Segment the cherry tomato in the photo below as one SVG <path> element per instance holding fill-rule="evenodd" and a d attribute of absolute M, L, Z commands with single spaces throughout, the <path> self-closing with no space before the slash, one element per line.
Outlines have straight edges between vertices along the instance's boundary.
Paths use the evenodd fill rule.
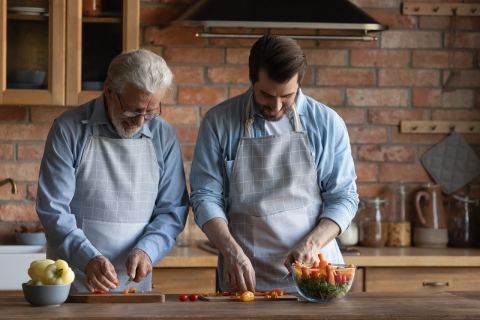
<path fill-rule="evenodd" d="M 254 294 L 252 292 L 248 291 L 247 291 L 243 293 L 240 298 L 240 301 L 244 302 L 248 302 L 254 300 Z"/>
<path fill-rule="evenodd" d="M 198 294 L 192 294 L 187 298 L 192 301 L 196 301 L 198 298 Z"/>
<path fill-rule="evenodd" d="M 224 291 L 223 296 L 231 296 L 232 294 L 232 292 L 225 292 Z"/>
<path fill-rule="evenodd" d="M 182 301 L 186 301 L 188 298 L 186 294 L 183 294 L 179 296 L 179 300 Z"/>

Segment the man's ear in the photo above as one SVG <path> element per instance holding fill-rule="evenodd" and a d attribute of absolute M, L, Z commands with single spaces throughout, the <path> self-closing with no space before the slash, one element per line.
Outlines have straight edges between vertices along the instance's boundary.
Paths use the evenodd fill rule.
<path fill-rule="evenodd" d="M 104 84 L 104 93 L 108 100 L 113 100 L 113 92 L 111 83 L 108 78 L 107 79 Z"/>

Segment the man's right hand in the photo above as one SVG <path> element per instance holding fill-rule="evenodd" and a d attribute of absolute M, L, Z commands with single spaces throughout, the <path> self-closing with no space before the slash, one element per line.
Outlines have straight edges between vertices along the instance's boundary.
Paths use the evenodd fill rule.
<path fill-rule="evenodd" d="M 255 272 L 251 263 L 247 256 L 242 252 L 237 252 L 233 253 L 230 253 L 224 256 L 224 266 L 223 271 L 224 275 L 224 281 L 227 286 L 243 292 L 248 291 L 256 292 L 255 291 L 256 282 L 255 277 Z"/>
<path fill-rule="evenodd" d="M 86 276 L 83 282 L 86 288 L 91 292 L 93 292 L 95 287 L 100 290 L 107 291 L 110 289 L 115 289 L 116 287 L 115 282 L 116 284 L 117 275 L 113 266 L 107 258 L 101 255 L 93 257 L 87 265 L 85 272 Z"/>

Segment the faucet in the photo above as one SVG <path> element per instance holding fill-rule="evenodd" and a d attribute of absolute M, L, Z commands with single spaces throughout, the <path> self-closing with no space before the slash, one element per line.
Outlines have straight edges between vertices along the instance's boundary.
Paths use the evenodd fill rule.
<path fill-rule="evenodd" d="M 17 186 L 14 180 L 9 178 L 7 179 L 6 179 L 2 181 L 0 181 L 0 186 L 4 186 L 2 185 L 9 183 L 12 185 L 12 191 L 11 189 L 12 194 L 17 194 Z"/>

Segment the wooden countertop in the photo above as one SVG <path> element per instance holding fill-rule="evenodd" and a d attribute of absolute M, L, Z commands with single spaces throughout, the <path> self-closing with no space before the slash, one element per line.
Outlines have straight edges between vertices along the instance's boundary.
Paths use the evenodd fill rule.
<path fill-rule="evenodd" d="M 406 293 L 351 293 L 342 300 L 328 304 L 315 304 L 302 299 L 298 301 L 233 303 L 221 302 L 190 301 L 182 302 L 178 300 L 178 295 L 167 295 L 165 303 L 151 304 L 89 304 L 87 308 L 85 304 L 65 303 L 57 307 L 32 307 L 21 297 L 0 297 L 0 319 L 114 319 L 197 319 L 238 319 L 245 318 L 280 319 L 378 319 L 471 319 L 480 317 L 480 291 L 464 292 Z"/>
<path fill-rule="evenodd" d="M 365 267 L 480 267 L 480 249 L 442 248 L 438 249 L 410 247 L 404 248 L 385 247 L 383 248 L 358 247 L 351 247 L 360 251 L 361 256 L 344 256 L 345 263 Z M 211 253 L 197 247 L 197 245 L 204 241 L 198 241 L 193 243 L 190 247 L 176 247 L 159 263 L 155 266 L 156 268 L 187 267 L 216 267 L 217 263 L 217 256 Z"/>

